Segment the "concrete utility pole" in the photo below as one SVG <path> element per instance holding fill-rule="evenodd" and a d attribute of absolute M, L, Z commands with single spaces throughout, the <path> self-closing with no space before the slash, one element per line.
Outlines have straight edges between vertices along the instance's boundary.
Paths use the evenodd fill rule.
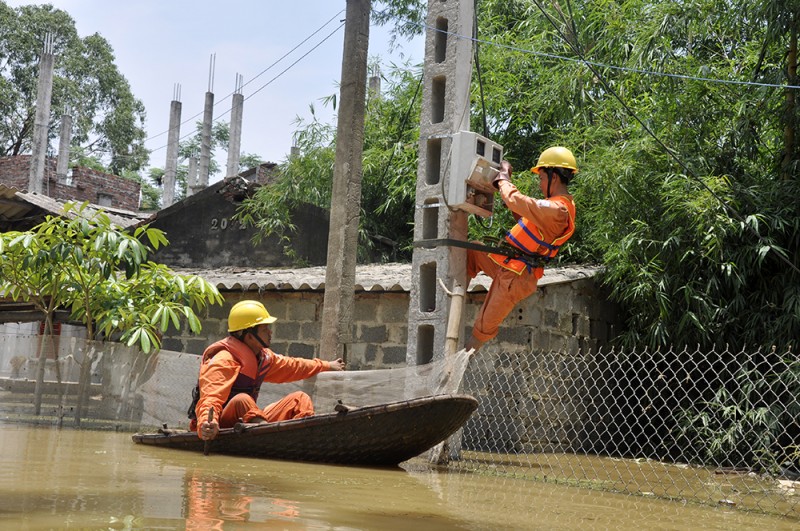
<path fill-rule="evenodd" d="M 45 163 L 48 141 L 49 119 L 52 95 L 54 66 L 54 40 L 52 34 L 47 33 L 44 40 L 43 51 L 40 59 L 36 107 L 32 144 L 31 162 L 29 172 L 28 191 L 41 194 L 43 190 Z"/>
<path fill-rule="evenodd" d="M 464 211 L 450 211 L 445 204 L 447 191 L 452 183 L 463 182 L 467 175 L 452 175 L 453 161 L 451 157 L 454 136 L 460 131 L 469 129 L 469 91 L 472 67 L 472 42 L 474 11 L 474 0 L 443 1 L 429 0 L 428 5 L 423 87 L 415 216 L 414 240 L 445 238 L 467 240 L 468 218 Z M 407 360 L 408 365 L 424 364 L 455 351 L 462 325 L 464 294 L 467 286 L 465 249 L 451 247 L 415 248 L 412 259 L 412 284 L 410 297 Z M 452 305 L 447 293 L 439 283 L 439 278 L 452 280 L 446 287 L 453 295 L 456 304 Z"/>
<path fill-rule="evenodd" d="M 59 145 L 59 149 L 56 167 L 56 175 L 58 183 L 67 181 L 67 175 L 69 163 L 73 118 L 67 109 L 61 118 Z"/>
<path fill-rule="evenodd" d="M 207 187 L 209 183 L 211 152 L 211 138 L 213 115 L 214 98 L 213 89 L 213 81 L 215 66 L 215 54 L 212 54 L 210 61 L 208 90 L 205 95 L 205 100 L 203 120 L 201 134 L 201 148 L 199 164 L 199 176 L 197 186 L 199 190 Z"/>
<path fill-rule="evenodd" d="M 235 90 L 232 99 L 232 104 L 229 137 L 226 177 L 238 175 L 240 157 L 244 99 L 242 94 L 243 80 L 243 76 L 237 74 L 236 79 Z"/>
<path fill-rule="evenodd" d="M 195 153 L 193 153 L 189 158 L 187 180 L 187 197 L 193 195 L 199 191 L 197 184 L 198 176 L 197 178 L 198 170 L 198 158 Z"/>
<path fill-rule="evenodd" d="M 166 208 L 174 203 L 177 172 L 180 131 L 182 104 L 180 100 L 181 87 L 179 83 L 174 86 L 173 99 L 170 106 L 170 114 L 168 136 L 167 150 L 163 183 L 162 206 Z"/>
<path fill-rule="evenodd" d="M 331 206 L 325 289 L 323 308 L 320 354 L 330 360 L 341 356 L 346 359 L 349 346 L 352 342 L 352 325 L 357 245 L 362 178 L 362 166 L 369 30 L 370 0 L 347 0 L 336 147 Z"/>

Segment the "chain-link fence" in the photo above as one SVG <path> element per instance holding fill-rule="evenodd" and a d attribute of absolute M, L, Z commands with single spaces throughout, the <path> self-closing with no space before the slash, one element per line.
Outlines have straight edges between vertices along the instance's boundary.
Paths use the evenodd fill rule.
<path fill-rule="evenodd" d="M 472 359 L 464 377 L 463 391 L 478 398 L 481 406 L 462 430 L 460 458 L 451 464 L 458 469 L 526 477 L 627 493 L 726 505 L 800 517 L 800 361 L 794 352 L 669 349 L 568 354 L 551 352 L 479 353 Z"/>

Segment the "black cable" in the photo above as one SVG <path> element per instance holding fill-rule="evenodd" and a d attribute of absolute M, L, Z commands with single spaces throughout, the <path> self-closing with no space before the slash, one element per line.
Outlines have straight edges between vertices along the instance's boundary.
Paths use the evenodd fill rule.
<path fill-rule="evenodd" d="M 421 86 L 424 74 L 420 73 L 420 78 L 411 102 L 407 108 L 398 133 L 398 140 L 392 145 L 395 145 L 401 141 L 407 121 L 413 108 Z M 381 182 L 384 182 L 394 156 L 395 149 L 392 149 L 389 159 L 385 167 L 381 178 Z"/>
<path fill-rule="evenodd" d="M 480 65 L 479 49 L 478 30 L 478 0 L 474 0 L 474 7 L 473 11 L 474 19 L 473 32 L 474 52 L 476 72 L 478 80 L 482 113 L 483 136 L 489 138 L 487 122 L 487 115 L 486 111 L 483 86 L 482 75 Z"/>
<path fill-rule="evenodd" d="M 567 0 L 567 4 L 572 26 L 574 43 L 565 35 L 557 24 L 544 9 L 538 0 L 532 0 L 558 34 L 577 56 L 583 64 L 587 66 L 609 93 L 621 104 L 624 109 L 656 142 L 685 172 L 687 176 L 695 180 L 717 200 L 727 212 L 737 219 L 755 235 L 759 242 L 774 250 L 755 229 L 747 223 L 745 218 L 735 210 L 694 173 L 687 164 L 654 133 L 626 103 L 606 80 L 604 76 L 597 70 L 593 64 L 587 61 L 579 46 L 577 29 L 572 15 L 571 2 Z M 786 257 L 776 250 L 775 255 L 799 274 L 800 269 Z"/>

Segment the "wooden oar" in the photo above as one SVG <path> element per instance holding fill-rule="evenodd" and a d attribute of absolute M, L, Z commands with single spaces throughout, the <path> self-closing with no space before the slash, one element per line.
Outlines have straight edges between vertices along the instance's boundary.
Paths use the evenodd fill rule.
<path fill-rule="evenodd" d="M 208 456 L 209 455 L 210 447 L 211 440 L 206 440 L 204 443 L 204 455 Z M 214 416 L 214 411 L 213 407 L 209 407 L 207 420 L 210 424 L 213 420 Z"/>

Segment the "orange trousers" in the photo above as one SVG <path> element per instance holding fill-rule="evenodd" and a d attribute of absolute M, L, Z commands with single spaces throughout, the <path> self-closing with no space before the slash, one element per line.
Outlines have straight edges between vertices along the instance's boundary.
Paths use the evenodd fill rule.
<path fill-rule="evenodd" d="M 262 410 L 251 396 L 245 393 L 240 393 L 233 397 L 223 409 L 219 422 L 220 428 L 231 428 L 241 419 L 245 422 L 251 422 L 255 419 L 260 419 L 271 422 L 307 417 L 314 414 L 313 404 L 309 396 L 301 391 L 296 391 L 279 400 L 267 406 Z"/>
<path fill-rule="evenodd" d="M 536 291 L 541 271 L 535 270 L 530 272 L 526 271 L 518 274 L 503 267 L 494 262 L 486 253 L 468 250 L 467 255 L 467 275 L 470 280 L 482 271 L 494 280 L 479 311 L 474 324 L 472 333 L 474 337 L 483 343 L 493 338 L 498 334 L 500 325 L 517 304 L 528 297 Z"/>

